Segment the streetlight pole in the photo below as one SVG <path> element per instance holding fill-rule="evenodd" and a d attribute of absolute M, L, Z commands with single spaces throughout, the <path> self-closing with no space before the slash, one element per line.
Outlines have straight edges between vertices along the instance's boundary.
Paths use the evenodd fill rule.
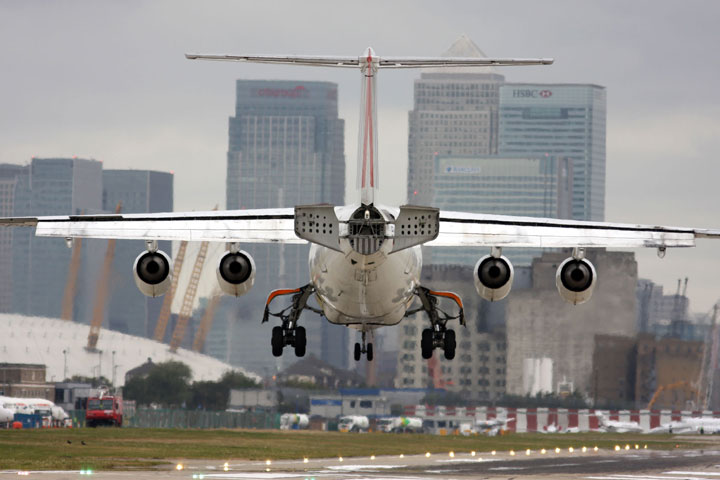
<path fill-rule="evenodd" d="M 64 356 L 64 361 L 63 376 L 63 380 L 64 382 L 67 378 L 67 349 L 63 349 L 62 352 Z"/>
<path fill-rule="evenodd" d="M 114 389 L 115 383 L 115 379 L 116 381 L 115 374 L 115 356 L 116 352 L 114 349 L 112 352 L 112 370 L 111 374 L 112 376 L 111 385 Z"/>

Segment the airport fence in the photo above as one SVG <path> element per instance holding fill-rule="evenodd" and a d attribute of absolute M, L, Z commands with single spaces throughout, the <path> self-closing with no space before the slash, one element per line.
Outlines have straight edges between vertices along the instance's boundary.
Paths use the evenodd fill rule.
<path fill-rule="evenodd" d="M 126 414 L 123 420 L 123 427 L 148 428 L 188 428 L 199 429 L 222 428 L 275 429 L 279 428 L 279 414 L 272 412 L 238 412 L 168 409 L 137 409 L 130 414 Z M 73 422 L 73 427 L 84 427 L 85 410 L 73 410 L 68 412 Z"/>

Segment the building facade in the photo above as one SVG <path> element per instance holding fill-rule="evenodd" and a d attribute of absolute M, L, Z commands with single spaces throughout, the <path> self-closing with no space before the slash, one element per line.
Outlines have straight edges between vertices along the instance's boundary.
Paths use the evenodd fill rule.
<path fill-rule="evenodd" d="M 14 229 L 5 228 L 0 230 L 0 271 L 6 272 L 0 279 L 0 312 L 4 313 L 13 312 L 14 277 L 13 273 L 13 241 Z M 0 164 L 0 216 L 6 217 L 13 216 L 15 209 L 15 201 L 18 185 L 26 183 L 29 170 L 28 166 L 8 164 Z"/>
<path fill-rule="evenodd" d="M 19 177 L 15 196 L 14 215 L 19 216 L 86 214 L 102 213 L 102 163 L 94 160 L 74 158 L 33 158 L 28 175 Z M 13 233 L 13 311 L 22 314 L 55 318 L 60 317 L 72 251 L 61 238 L 39 238 L 34 235 L 34 229 L 22 228 Z M 74 304 L 73 319 L 85 323 L 90 321 L 98 276 L 107 241 L 101 240 L 82 240 L 81 260 Z"/>
<path fill-rule="evenodd" d="M 591 300 L 584 304 L 572 305 L 564 301 L 558 293 L 555 283 L 556 271 L 561 262 L 570 256 L 570 252 L 547 252 L 532 262 L 532 289 L 511 292 L 507 299 L 506 322 L 508 348 L 507 363 L 507 388 L 509 394 L 524 395 L 528 393 L 525 389 L 528 374 L 525 370 L 528 359 L 550 359 L 551 363 L 553 392 L 559 393 L 561 384 L 571 384 L 584 395 L 590 395 L 593 381 L 593 355 L 596 335 L 615 335 L 634 338 L 636 331 L 636 304 L 635 287 L 637 283 L 637 265 L 633 253 L 589 250 L 586 257 L 596 266 L 597 283 Z"/>
<path fill-rule="evenodd" d="M 107 312 L 108 325 L 110 329 L 130 334 L 149 338 L 152 333 L 163 302 L 163 297 L 153 298 L 145 297 L 136 287 L 131 270 L 135 258 L 146 249 L 144 241 L 119 240 L 116 244 L 111 275 Z M 143 170 L 105 170 L 101 173 L 103 177 L 103 210 L 113 213 L 119 203 L 123 213 L 141 213 L 168 212 L 173 210 L 173 173 Z M 160 250 L 171 253 L 171 241 L 162 241 L 157 244 Z"/>
<path fill-rule="evenodd" d="M 270 208 L 322 203 L 344 205 L 345 180 L 344 121 L 338 117 L 337 85 L 329 82 L 238 80 L 236 86 L 236 111 L 229 121 L 229 146 L 227 160 L 227 209 Z M 259 324 L 267 295 L 272 289 L 302 286 L 308 283 L 308 245 L 261 245 L 243 246 L 254 258 L 257 268 L 254 287 L 247 297 L 240 300 L 243 317 L 247 324 L 236 334 L 252 340 L 243 356 L 251 356 L 255 362 L 277 370 L 280 366 L 270 354 L 270 326 Z M 322 352 L 321 359 L 341 368 L 347 367 L 348 333 L 345 328 L 328 331 L 333 325 L 314 319 L 303 323 L 308 330 L 308 351 Z M 272 306 L 278 308 L 285 299 L 280 298 Z M 266 337 L 268 342 L 257 342 Z"/>
<path fill-rule="evenodd" d="M 0 363 L 0 396 L 4 396 L 20 398 L 42 398 L 48 400 L 53 401 L 55 397 L 55 389 L 53 384 L 46 383 L 46 366 L 39 364 Z"/>
<path fill-rule="evenodd" d="M 499 93 L 500 86 L 505 78 L 491 68 L 480 67 L 476 68 L 445 70 L 425 70 L 414 84 L 414 108 L 409 112 L 408 169 L 408 204 L 430 205 L 433 199 L 433 176 L 435 172 L 435 161 L 437 156 L 486 156 L 497 152 Z M 444 56 L 472 57 L 479 58 L 487 56 L 468 38 L 463 36 L 450 47 Z"/>
<path fill-rule="evenodd" d="M 502 215 L 514 215 L 530 217 L 570 218 L 572 193 L 572 163 L 568 158 L 545 156 L 533 158 L 491 155 L 478 157 L 437 157 L 435 163 L 433 206 L 443 210 Z M 474 265 L 478 258 L 488 253 L 488 249 L 464 248 L 434 248 L 432 254 L 432 261 L 437 264 Z M 503 253 L 517 266 L 530 266 L 533 258 L 542 254 L 540 249 L 506 249 Z"/>
<path fill-rule="evenodd" d="M 606 92 L 604 87 L 588 84 L 509 84 L 499 87 L 499 108 L 498 155 L 546 155 L 570 158 L 573 163 L 573 204 L 572 218 L 579 220 L 604 221 L 605 210 L 606 136 Z"/>

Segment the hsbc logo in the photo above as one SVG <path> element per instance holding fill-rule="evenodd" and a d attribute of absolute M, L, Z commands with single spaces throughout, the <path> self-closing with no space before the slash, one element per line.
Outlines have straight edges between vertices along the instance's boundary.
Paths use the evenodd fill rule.
<path fill-rule="evenodd" d="M 548 98 L 552 96 L 552 90 L 524 89 L 515 89 L 512 96 L 515 98 Z"/>

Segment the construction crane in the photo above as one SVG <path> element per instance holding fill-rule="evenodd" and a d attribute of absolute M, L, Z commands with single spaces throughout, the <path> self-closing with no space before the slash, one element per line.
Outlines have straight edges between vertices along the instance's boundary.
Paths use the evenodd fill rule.
<path fill-rule="evenodd" d="M 176 292 L 180 274 L 188 244 L 188 241 L 182 241 L 174 260 L 173 267 L 171 287 L 169 292 L 165 295 L 156 325 L 153 338 L 159 342 L 163 342 L 171 311 L 172 302 Z"/>
<path fill-rule="evenodd" d="M 104 317 L 107 300 L 110 278 L 115 251 L 116 239 L 109 239 L 103 265 L 98 282 L 98 291 L 97 289 L 95 300 L 86 349 L 95 352 Z M 118 214 L 122 211 L 122 203 L 120 200 L 116 206 L 115 213 Z"/>
<path fill-rule="evenodd" d="M 193 350 L 197 352 L 202 352 L 207 335 L 212 325 L 216 311 L 222 297 L 218 292 L 215 292 L 209 300 L 206 306 L 205 311 L 201 320 L 193 342 Z"/>
<path fill-rule="evenodd" d="M 61 319 L 69 321 L 72 321 L 73 315 L 74 299 L 81 260 L 82 238 L 68 239 L 68 246 L 73 248 L 72 249 L 71 259 L 62 302 Z"/>
<path fill-rule="evenodd" d="M 656 402 L 663 391 L 673 390 L 678 389 L 684 388 L 688 390 L 696 396 L 696 401 L 699 391 L 693 385 L 686 381 L 680 381 L 670 384 L 666 385 L 662 385 L 658 387 L 646 408 L 647 410 L 651 410 L 653 406 Z"/>
<path fill-rule="evenodd" d="M 194 302 L 196 296 L 202 270 L 207 254 L 209 242 L 202 242 L 193 268 L 189 282 L 178 317 L 177 323 L 173 332 L 170 344 L 170 351 L 175 353 L 184 339 L 186 329 L 190 319 Z"/>

